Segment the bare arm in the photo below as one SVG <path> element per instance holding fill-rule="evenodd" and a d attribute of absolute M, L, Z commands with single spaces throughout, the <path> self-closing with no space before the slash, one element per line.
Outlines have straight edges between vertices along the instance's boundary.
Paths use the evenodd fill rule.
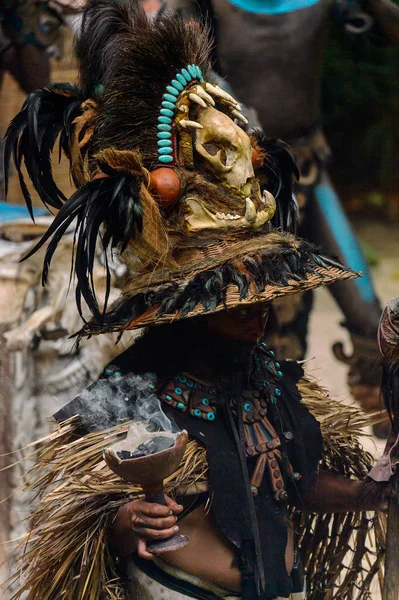
<path fill-rule="evenodd" d="M 306 511 L 318 513 L 332 513 L 349 512 L 361 510 L 382 510 L 386 508 L 386 503 L 377 501 L 371 496 L 369 502 L 365 501 L 364 486 L 366 485 L 364 481 L 352 480 L 331 472 L 321 471 L 318 476 L 315 485 L 311 491 L 301 494 L 301 502 L 298 508 Z"/>

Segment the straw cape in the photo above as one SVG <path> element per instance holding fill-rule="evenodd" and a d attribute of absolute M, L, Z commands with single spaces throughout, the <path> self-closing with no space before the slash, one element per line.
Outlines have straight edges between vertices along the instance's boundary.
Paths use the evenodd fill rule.
<path fill-rule="evenodd" d="M 38 443 L 38 448 L 31 453 L 37 462 L 26 476 L 25 485 L 37 494 L 29 531 L 19 547 L 19 569 L 14 579 L 23 581 L 12 600 L 127 600 L 118 569 L 106 545 L 107 528 L 122 504 L 142 495 L 141 488 L 123 482 L 109 470 L 102 457 L 103 449 L 124 436 L 128 428 L 128 423 L 81 437 L 76 434 L 79 424 L 78 417 L 73 417 L 58 426 L 57 431 Z M 381 585 L 385 537 L 385 514 L 359 512 L 342 514 L 294 514 L 295 530 L 301 532 L 299 541 L 307 576 L 307 600 L 371 600 L 370 586 L 376 577 Z M 303 376 L 298 386 L 304 402 L 321 423 L 324 442 L 324 453 L 320 466 L 354 478 L 364 478 L 373 461 L 372 456 L 363 450 L 358 440 L 361 428 L 370 423 L 370 416 L 353 407 L 343 405 L 331 399 L 313 378 Z M 174 496 L 207 490 L 207 458 L 205 449 L 196 441 L 191 440 L 178 470 L 165 481 L 166 493 Z"/>

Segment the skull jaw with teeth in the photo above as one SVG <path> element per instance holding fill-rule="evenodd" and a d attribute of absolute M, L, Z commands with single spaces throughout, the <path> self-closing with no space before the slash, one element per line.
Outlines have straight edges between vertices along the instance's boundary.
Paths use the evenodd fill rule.
<path fill-rule="evenodd" d="M 205 229 L 218 229 L 243 227 L 250 228 L 258 228 L 270 221 L 274 214 L 276 209 L 276 203 L 272 194 L 264 190 L 262 198 L 261 209 L 256 210 L 254 202 L 248 197 L 244 200 L 245 212 L 243 216 L 236 213 L 228 209 L 224 212 L 218 212 L 214 213 L 209 210 L 199 196 L 190 196 L 185 199 L 185 206 L 188 209 L 185 217 L 186 225 L 190 231 L 199 231 Z"/>
<path fill-rule="evenodd" d="M 203 127 L 195 131 L 195 149 L 197 161 L 204 171 L 220 182 L 231 197 L 231 201 L 222 209 L 218 208 L 217 213 L 208 201 L 195 194 L 191 194 L 184 199 L 186 227 L 191 231 L 197 231 L 205 229 L 218 229 L 243 227 L 250 228 L 257 228 L 270 221 L 276 210 L 275 198 L 265 190 L 262 195 L 255 177 L 252 162 L 252 147 L 250 139 L 246 133 L 240 128 L 225 114 L 212 107 L 208 107 L 200 110 L 197 121 Z"/>

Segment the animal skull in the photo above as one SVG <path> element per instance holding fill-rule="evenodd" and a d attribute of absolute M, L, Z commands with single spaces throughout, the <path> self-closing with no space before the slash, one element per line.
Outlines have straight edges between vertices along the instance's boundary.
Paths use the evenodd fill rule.
<path fill-rule="evenodd" d="M 259 186 L 254 173 L 252 162 L 252 148 L 250 139 L 246 133 L 236 125 L 229 116 L 211 106 L 200 109 L 196 122 L 194 147 L 201 161 L 203 168 L 228 189 L 227 194 L 231 199 L 221 211 L 220 203 L 216 212 L 209 200 L 194 193 L 185 198 L 185 221 L 190 231 L 199 231 L 204 229 L 245 228 L 259 228 L 272 218 L 276 209 L 276 203 L 272 194 L 265 190 L 261 194 Z"/>
<path fill-rule="evenodd" d="M 221 183 L 243 198 L 250 196 L 253 182 L 255 177 L 252 162 L 252 149 L 250 140 L 247 134 L 240 128 L 225 114 L 212 107 L 212 105 L 200 111 L 197 121 L 203 128 L 196 130 L 195 150 L 202 157 L 204 167 L 212 174 L 216 176 Z"/>

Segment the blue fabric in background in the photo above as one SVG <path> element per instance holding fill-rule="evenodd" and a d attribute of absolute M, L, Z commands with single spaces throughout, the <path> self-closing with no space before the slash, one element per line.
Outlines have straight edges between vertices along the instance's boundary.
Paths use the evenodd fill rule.
<path fill-rule="evenodd" d="M 311 6 L 317 3 L 320 0 L 227 0 L 232 4 L 245 11 L 260 14 L 281 14 L 297 10 Z"/>
<path fill-rule="evenodd" d="M 23 205 L 19 205 L 11 204 L 7 202 L 0 202 L 0 223 L 8 222 L 20 219 L 30 219 L 30 215 L 27 208 Z M 33 213 L 35 217 L 48 216 L 49 212 L 44 208 L 33 208 Z"/>

